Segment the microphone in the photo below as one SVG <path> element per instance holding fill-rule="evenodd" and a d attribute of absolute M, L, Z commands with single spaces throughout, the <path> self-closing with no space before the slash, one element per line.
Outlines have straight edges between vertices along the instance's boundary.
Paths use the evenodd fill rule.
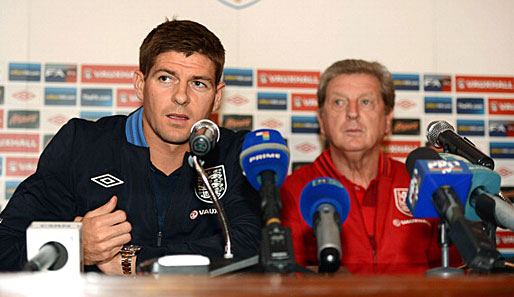
<path fill-rule="evenodd" d="M 464 217 L 465 210 L 462 196 L 466 198 L 471 184 L 472 174 L 463 161 L 455 160 L 442 160 L 437 152 L 428 148 L 418 148 L 409 154 L 405 165 L 411 177 L 407 200 L 407 204 L 416 218 L 435 218 L 433 210 L 438 214 L 442 221 L 448 225 L 449 235 L 467 265 L 479 271 L 490 271 L 502 256 L 494 247 L 491 240 L 483 229 Z M 432 203 L 428 204 L 429 198 Z"/>
<path fill-rule="evenodd" d="M 217 216 L 223 233 L 225 244 L 225 249 L 224 258 L 229 259 L 233 258 L 231 234 L 227 217 L 225 213 L 222 205 L 218 200 L 218 198 L 211 185 L 207 174 L 202 166 L 204 162 L 198 158 L 208 154 L 215 146 L 220 136 L 220 132 L 218 126 L 213 122 L 207 119 L 203 119 L 196 122 L 191 128 L 191 132 L 189 141 L 190 147 L 190 154 L 188 161 L 190 166 L 196 170 L 206 189 L 211 197 L 211 200 L 216 210 Z"/>
<path fill-rule="evenodd" d="M 270 129 L 261 129 L 248 133 L 245 137 L 240 155 L 240 164 L 247 179 L 252 187 L 259 191 L 261 201 L 262 217 L 264 226 L 261 232 L 260 261 L 265 271 L 272 272 L 289 273 L 295 271 L 297 265 L 294 260 L 294 253 L 292 242 L 290 229 L 281 225 L 280 215 L 280 211 L 282 207 L 279 188 L 285 180 L 288 171 L 289 163 L 289 150 L 284 139 L 278 131 Z"/>
<path fill-rule="evenodd" d="M 286 178 L 289 165 L 289 150 L 280 132 L 270 129 L 261 129 L 249 133 L 245 136 L 240 157 L 240 163 L 244 173 L 250 183 L 255 189 L 260 190 L 263 185 L 268 186 L 280 186 Z M 272 174 L 265 174 L 268 172 L 274 173 Z"/>
<path fill-rule="evenodd" d="M 340 236 L 342 223 L 346 220 L 350 209 L 350 200 L 348 192 L 340 182 L 330 177 L 322 177 L 313 180 L 307 184 L 301 192 L 300 201 L 300 210 L 303 218 L 308 225 L 312 228 L 317 241 L 317 247 L 319 267 L 319 272 L 326 272 L 331 273 L 337 271 L 340 265 L 342 254 Z"/>
<path fill-rule="evenodd" d="M 463 199 L 468 195 L 471 183 L 472 175 L 464 162 L 456 160 L 443 161 L 437 152 L 427 147 L 421 147 L 412 151 L 408 156 L 406 160 L 406 167 L 411 179 L 406 201 L 411 212 L 415 218 L 439 218 L 440 216 L 432 202 L 432 196 L 437 189 L 443 185 L 451 186 L 459 197 L 462 205 L 467 201 Z"/>
<path fill-rule="evenodd" d="M 190 140 L 190 148 L 191 154 L 200 157 L 207 155 L 215 146 L 218 141 L 219 141 L 220 133 L 218 126 L 213 122 L 207 119 L 202 119 L 194 124 L 191 129 Z"/>
<path fill-rule="evenodd" d="M 83 258 L 81 236 L 81 231 L 82 223 L 78 222 L 32 222 L 26 231 L 27 239 L 27 258 L 30 259 L 25 265 L 23 270 L 28 271 L 48 271 L 55 273 L 78 274 L 83 271 Z"/>
<path fill-rule="evenodd" d="M 511 203 L 506 201 L 499 196 L 501 184 L 501 178 L 499 174 L 486 167 L 479 165 L 470 163 L 461 157 L 452 154 L 442 153 L 440 157 L 446 160 L 460 160 L 466 163 L 472 174 L 472 180 L 465 207 L 465 215 L 467 219 L 474 221 L 486 221 L 500 227 L 509 229 L 514 231 L 514 207 Z"/>
<path fill-rule="evenodd" d="M 492 171 L 494 168 L 494 160 L 479 150 L 470 140 L 455 133 L 455 128 L 445 121 L 432 121 L 427 128 L 427 138 L 430 144 L 438 148 L 444 148 L 444 151 L 462 156 L 474 164 L 478 164 L 490 168 Z"/>
<path fill-rule="evenodd" d="M 63 267 L 66 263 L 68 259 L 68 254 L 66 248 L 61 244 L 57 242 L 47 242 L 39 249 L 38 253 L 29 260 L 25 265 L 23 269 L 25 271 L 37 271 L 54 270 L 58 270 Z"/>

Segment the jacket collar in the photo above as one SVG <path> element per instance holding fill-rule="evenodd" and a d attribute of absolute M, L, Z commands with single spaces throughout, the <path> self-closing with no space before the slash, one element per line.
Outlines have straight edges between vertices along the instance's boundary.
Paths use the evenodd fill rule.
<path fill-rule="evenodd" d="M 322 152 L 318 158 L 322 164 L 323 170 L 322 172 L 324 172 L 330 176 L 335 178 L 339 178 L 344 177 L 336 168 L 330 156 L 330 149 L 327 149 Z M 381 150 L 380 152 L 379 159 L 379 163 L 378 170 L 376 178 L 383 176 L 389 176 L 391 173 L 390 167 L 391 168 L 390 160 Z"/>
<path fill-rule="evenodd" d="M 126 137 L 128 142 L 137 146 L 148 147 L 146 140 L 143 133 L 143 128 L 142 124 L 143 116 L 143 107 L 141 107 L 135 111 L 136 112 L 131 113 L 127 119 L 125 129 Z"/>

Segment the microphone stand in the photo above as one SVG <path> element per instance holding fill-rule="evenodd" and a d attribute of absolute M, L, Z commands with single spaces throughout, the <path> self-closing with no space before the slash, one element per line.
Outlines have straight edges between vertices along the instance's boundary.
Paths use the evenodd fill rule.
<path fill-rule="evenodd" d="M 260 175 L 262 183 L 260 191 L 261 200 L 262 216 L 265 225 L 261 231 L 261 242 L 259 262 L 264 272 L 279 273 L 289 273 L 300 272 L 306 274 L 312 274 L 312 271 L 297 264 L 294 258 L 294 253 L 290 229 L 281 225 L 280 215 L 281 203 L 279 187 L 275 185 L 275 173 L 270 170 L 264 170 Z"/>
<path fill-rule="evenodd" d="M 427 276 L 438 276 L 446 278 L 447 277 L 457 276 L 464 275 L 464 271 L 460 269 L 452 267 L 448 264 L 450 263 L 449 256 L 449 248 L 451 244 L 448 232 L 448 224 L 442 217 L 439 223 L 439 244 L 442 250 L 442 257 L 441 261 L 442 261 L 441 267 L 439 267 L 427 270 L 426 273 Z"/>
<path fill-rule="evenodd" d="M 211 199 L 218 214 L 218 218 L 221 226 L 225 242 L 225 248 L 224 259 L 233 259 L 233 250 L 232 246 L 231 235 L 226 215 L 222 206 L 219 202 L 217 196 L 213 190 L 208 179 L 206 172 L 200 164 L 198 160 L 197 156 L 192 156 L 192 161 L 195 169 L 201 178 L 203 183 L 207 189 L 211 197 Z"/>
<path fill-rule="evenodd" d="M 496 248 L 496 232 L 497 226 L 494 224 L 485 220 L 483 220 L 482 225 L 490 238 L 492 242 L 492 246 L 495 250 Z M 494 170 L 494 161 L 490 158 L 488 159 L 483 159 L 487 161 L 482 162 L 478 162 L 478 165 L 480 165 L 488 168 L 492 170 Z M 444 153 L 458 154 L 456 147 L 451 148 L 449 145 L 444 145 L 443 148 Z M 466 138 L 464 139 L 474 146 L 474 144 Z"/>

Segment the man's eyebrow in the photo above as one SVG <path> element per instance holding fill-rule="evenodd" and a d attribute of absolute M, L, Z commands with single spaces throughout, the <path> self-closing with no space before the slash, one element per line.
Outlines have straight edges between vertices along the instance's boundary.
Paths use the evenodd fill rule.
<path fill-rule="evenodd" d="M 366 93 L 361 94 L 356 98 L 369 97 L 375 98 L 376 96 L 377 95 L 373 92 L 368 92 Z"/>
<path fill-rule="evenodd" d="M 333 95 L 340 97 L 348 98 L 349 97 L 345 94 L 340 92 L 334 91 L 336 92 L 332 92 L 331 96 L 335 96 Z"/>
<path fill-rule="evenodd" d="M 177 72 L 168 69 L 162 68 L 163 69 L 158 69 L 153 73 L 164 72 L 165 72 L 171 75 L 175 75 L 176 73 Z"/>
<path fill-rule="evenodd" d="M 334 95 L 340 97 L 349 98 L 349 96 L 344 93 L 335 91 L 330 95 Z M 360 94 L 356 97 L 359 98 L 367 96 L 373 96 L 375 95 L 374 92 L 366 92 L 361 94 Z"/>
<path fill-rule="evenodd" d="M 193 80 L 203 80 L 207 81 L 211 83 L 213 82 L 213 79 L 207 76 L 193 76 Z"/>
<path fill-rule="evenodd" d="M 207 76 L 198 75 L 191 78 L 194 80 L 203 80 L 207 81 L 211 83 L 214 81 L 211 77 Z M 163 68 L 161 69 L 157 69 L 154 73 L 165 72 L 171 75 L 176 76 L 176 72 L 175 71 Z"/>

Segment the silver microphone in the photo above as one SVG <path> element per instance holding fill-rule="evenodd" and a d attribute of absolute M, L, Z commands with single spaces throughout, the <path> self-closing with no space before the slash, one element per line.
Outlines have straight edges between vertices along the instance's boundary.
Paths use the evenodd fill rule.
<path fill-rule="evenodd" d="M 194 124 L 191 129 L 190 140 L 189 139 L 191 154 L 200 157 L 207 155 L 215 146 L 218 141 L 219 141 L 220 133 L 218 126 L 213 122 L 207 119 L 202 119 Z"/>
<path fill-rule="evenodd" d="M 466 137 L 462 137 L 456 133 L 454 127 L 446 121 L 432 121 L 427 128 L 427 139 L 431 144 L 437 148 L 443 148 L 445 152 L 456 154 L 465 158 L 474 164 L 478 164 L 486 167 L 492 170 L 494 169 L 494 163 L 493 159 L 482 152 L 468 139 Z"/>

